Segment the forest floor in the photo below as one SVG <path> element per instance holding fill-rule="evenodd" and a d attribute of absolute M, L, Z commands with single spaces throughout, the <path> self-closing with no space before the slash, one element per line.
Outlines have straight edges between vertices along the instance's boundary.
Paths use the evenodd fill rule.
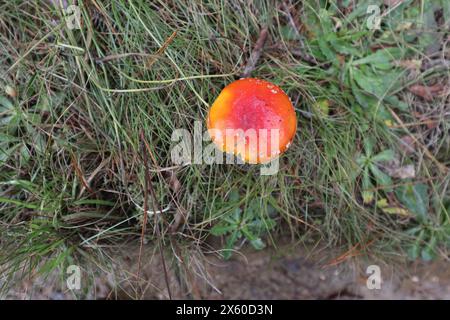
<path fill-rule="evenodd" d="M 271 248 L 262 251 L 246 250 L 228 262 L 214 255 L 204 256 L 194 269 L 196 274 L 192 276 L 188 282 L 181 280 L 175 269 L 168 268 L 169 282 L 173 299 L 407 299 L 450 299 L 450 275 L 449 262 L 443 260 L 406 262 L 401 259 L 391 260 L 390 264 L 367 256 L 349 257 L 338 262 L 336 258 L 342 256 L 342 252 L 318 246 L 308 249 L 286 243 L 277 249 Z M 68 291 L 65 281 L 66 276 L 55 272 L 46 279 L 38 277 L 22 281 L 11 290 L 6 298 L 15 299 L 72 299 L 76 298 L 93 299 L 168 299 L 168 294 L 166 284 L 162 276 L 163 268 L 156 248 L 146 247 L 146 252 L 154 252 L 144 255 L 140 285 L 137 287 L 134 275 L 137 271 L 137 257 L 138 247 L 130 245 L 115 253 L 116 263 L 109 272 L 95 272 L 95 278 L 92 274 L 90 281 L 83 281 L 81 290 Z M 367 273 L 367 268 L 374 265 L 379 266 L 381 280 L 379 289 L 367 285 L 371 273 Z M 88 270 L 83 270 L 82 276 L 89 274 Z M 123 269 L 128 271 L 125 277 Z"/>
<path fill-rule="evenodd" d="M 0 296 L 17 294 L 9 288 L 24 285 L 30 290 L 41 281 L 45 293 L 56 288 L 48 284 L 53 274 L 64 280 L 66 267 L 79 265 L 85 275 L 83 289 L 72 297 L 168 297 L 167 287 L 173 287 L 174 297 L 291 297 L 370 297 L 378 295 L 413 297 L 448 297 L 448 264 L 450 245 L 450 6 L 449 0 L 321 0 L 293 1 L 186 0 L 34 1 L 9 0 L 0 2 Z M 259 165 L 219 164 L 174 161 L 173 152 L 180 143 L 175 133 L 182 131 L 195 138 L 196 123 L 205 127 L 209 109 L 225 86 L 245 76 L 268 80 L 282 89 L 292 101 L 297 120 L 297 131 L 289 149 L 279 156 L 279 171 L 273 175 L 260 175 Z M 367 265 L 364 256 L 377 258 L 385 282 L 381 291 L 364 289 Z M 165 256 L 166 268 L 161 268 L 159 256 Z M 321 267 L 335 259 L 336 267 Z M 88 283 L 103 283 L 96 291 Z"/>

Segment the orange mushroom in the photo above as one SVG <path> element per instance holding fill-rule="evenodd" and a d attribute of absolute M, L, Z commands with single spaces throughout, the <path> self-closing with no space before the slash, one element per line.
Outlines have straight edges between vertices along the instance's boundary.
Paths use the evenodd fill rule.
<path fill-rule="evenodd" d="M 289 98 L 281 88 L 267 81 L 253 78 L 245 78 L 233 82 L 224 88 L 210 108 L 207 121 L 208 131 L 214 143 L 224 152 L 230 153 L 240 157 L 244 161 L 248 163 L 266 163 L 277 157 L 289 147 L 295 135 L 297 124 L 296 114 Z"/>

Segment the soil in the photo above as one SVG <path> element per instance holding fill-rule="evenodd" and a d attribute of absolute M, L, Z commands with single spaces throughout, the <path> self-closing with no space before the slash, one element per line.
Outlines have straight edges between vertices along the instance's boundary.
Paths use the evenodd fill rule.
<path fill-rule="evenodd" d="M 423 262 L 390 262 L 376 261 L 368 257 L 353 257 L 337 263 L 335 259 L 343 254 L 337 250 L 315 248 L 310 250 L 297 246 L 287 245 L 277 249 L 270 248 L 262 251 L 245 250 L 226 261 L 212 254 L 205 255 L 198 252 L 171 259 L 166 251 L 167 276 L 172 298 L 205 299 L 450 299 L 450 270 L 448 261 L 440 260 L 427 263 Z M 168 299 L 168 293 L 159 251 L 152 247 L 145 248 L 146 254 L 142 257 L 141 282 L 136 281 L 138 254 L 138 247 L 128 246 L 120 251 L 115 251 L 114 264 L 110 272 L 102 272 L 84 267 L 82 273 L 82 290 L 69 291 L 61 274 L 56 274 L 44 279 L 38 277 L 18 282 L 7 293 L 6 299 L 72 299 L 76 298 L 89 299 Z M 369 289 L 367 285 L 368 278 L 367 269 L 371 265 L 379 265 L 381 276 L 380 289 Z"/>

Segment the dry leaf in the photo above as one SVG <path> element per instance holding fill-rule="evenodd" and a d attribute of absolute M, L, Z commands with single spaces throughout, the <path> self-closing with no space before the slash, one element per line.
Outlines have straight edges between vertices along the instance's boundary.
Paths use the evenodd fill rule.
<path fill-rule="evenodd" d="M 396 27 L 395 31 L 403 31 L 411 29 L 411 28 L 414 24 L 412 22 L 407 21 L 403 22 L 399 23 L 400 24 Z"/>
<path fill-rule="evenodd" d="M 398 215 L 407 217 L 411 215 L 408 210 L 398 206 L 393 206 L 389 204 L 387 199 L 385 198 L 381 198 L 383 199 L 378 200 L 376 204 L 377 207 L 381 209 L 384 213 L 389 214 Z"/>
<path fill-rule="evenodd" d="M 7 95 L 13 98 L 17 97 L 17 91 L 12 87 L 8 85 L 5 87 L 5 91 Z"/>
<path fill-rule="evenodd" d="M 396 167 L 392 167 L 386 166 L 385 168 L 388 175 L 394 178 L 405 179 L 410 178 L 414 178 L 415 176 L 415 170 L 414 165 L 407 165 L 405 166 Z"/>
<path fill-rule="evenodd" d="M 186 220 L 186 212 L 181 208 L 177 208 L 176 213 L 174 216 L 173 222 L 172 223 L 169 228 L 170 233 L 176 233 L 177 231 L 180 227 Z"/>
<path fill-rule="evenodd" d="M 394 63 L 396 66 L 403 67 L 403 68 L 415 70 L 420 69 L 421 65 L 422 64 L 420 60 L 398 60 L 400 61 L 395 61 Z"/>
<path fill-rule="evenodd" d="M 402 166 L 399 159 L 395 158 L 392 160 L 384 163 L 383 166 L 384 171 L 391 177 L 396 178 L 402 179 L 413 178 L 415 177 L 415 169 L 414 165 L 406 165 Z"/>
<path fill-rule="evenodd" d="M 415 142 L 413 138 L 409 135 L 406 135 L 401 138 L 400 137 L 400 141 L 399 148 L 407 155 L 411 154 L 415 152 L 415 147 L 414 149 Z"/>
<path fill-rule="evenodd" d="M 432 86 L 414 85 L 410 87 L 409 88 L 410 92 L 428 101 L 432 101 L 435 97 L 439 95 L 443 92 L 445 87 L 441 84 L 436 84 Z"/>
<path fill-rule="evenodd" d="M 177 177 L 175 173 L 171 172 L 171 174 L 169 182 L 170 188 L 176 193 L 180 190 L 181 186 L 181 184 Z"/>
<path fill-rule="evenodd" d="M 428 118 L 427 116 L 415 111 L 411 113 L 423 124 L 426 125 L 428 129 L 433 129 L 437 127 L 439 121 Z"/>

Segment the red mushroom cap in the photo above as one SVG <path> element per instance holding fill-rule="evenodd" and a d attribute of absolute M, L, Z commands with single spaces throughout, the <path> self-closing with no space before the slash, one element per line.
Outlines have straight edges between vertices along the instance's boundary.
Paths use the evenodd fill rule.
<path fill-rule="evenodd" d="M 287 149 L 291 143 L 296 132 L 297 122 L 295 111 L 289 98 L 279 87 L 267 81 L 253 78 L 245 78 L 233 82 L 225 87 L 210 108 L 207 123 L 209 133 L 213 141 L 222 151 L 240 156 L 243 161 L 250 163 L 266 163 L 277 157 Z"/>

